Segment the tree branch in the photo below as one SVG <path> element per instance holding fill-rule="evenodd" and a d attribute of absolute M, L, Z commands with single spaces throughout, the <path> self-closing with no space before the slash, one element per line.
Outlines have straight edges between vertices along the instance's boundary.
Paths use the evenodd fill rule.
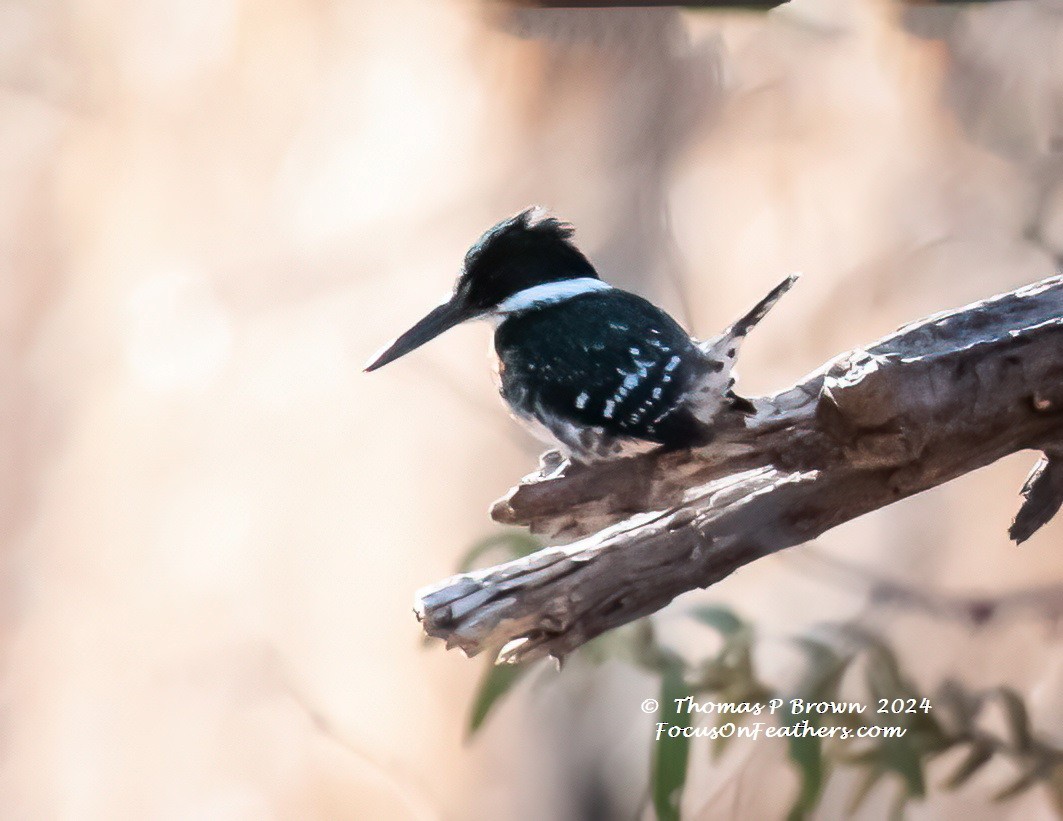
<path fill-rule="evenodd" d="M 1058 510 L 1062 494 L 1057 457 L 1063 437 L 1063 275 L 1018 290 L 909 325 L 869 347 L 838 356 L 788 390 L 755 400 L 757 415 L 722 418 L 715 442 L 696 450 L 652 454 L 588 467 L 569 465 L 528 477 L 493 507 L 493 518 L 563 539 L 585 537 L 566 547 L 549 547 L 523 559 L 454 577 L 419 592 L 415 611 L 427 632 L 470 654 L 501 649 L 500 660 L 517 662 L 553 654 L 558 660 L 596 635 L 662 608 L 683 591 L 708 586 L 762 556 L 810 540 L 835 526 L 1030 447 L 1051 456 L 1026 484 L 1026 500 L 1012 530 L 1016 539 L 1026 538 Z"/>

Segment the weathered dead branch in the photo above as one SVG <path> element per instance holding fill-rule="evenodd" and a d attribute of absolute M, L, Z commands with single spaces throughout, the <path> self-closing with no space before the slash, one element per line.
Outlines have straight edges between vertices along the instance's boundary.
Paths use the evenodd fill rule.
<path fill-rule="evenodd" d="M 470 654 L 501 649 L 501 661 L 523 661 L 549 654 L 560 658 L 600 633 L 662 608 L 683 591 L 710 585 L 757 558 L 806 541 L 839 524 L 983 466 L 1017 450 L 1036 449 L 1046 453 L 1023 489 L 1025 499 L 1010 534 L 1021 542 L 1054 515 L 1063 500 L 1060 459 L 1063 436 L 1063 276 L 911 324 L 869 347 L 840 355 L 790 389 L 756 400 L 757 416 L 723 420 L 716 442 L 697 450 L 648 455 L 586 468 L 573 467 L 530 476 L 493 507 L 493 518 L 563 539 L 585 537 L 568 546 L 547 548 L 521 560 L 451 578 L 418 593 L 417 614 L 427 632 Z"/>

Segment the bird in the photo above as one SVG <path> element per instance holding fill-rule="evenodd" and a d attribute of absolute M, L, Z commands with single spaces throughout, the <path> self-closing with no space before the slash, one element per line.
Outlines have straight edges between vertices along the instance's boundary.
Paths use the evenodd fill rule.
<path fill-rule="evenodd" d="M 371 372 L 407 354 L 456 325 L 475 318 L 493 321 L 499 390 L 513 415 L 539 438 L 559 449 L 561 457 L 583 464 L 628 457 L 656 449 L 673 450 L 703 446 L 712 441 L 716 423 L 723 412 L 755 413 L 754 404 L 733 392 L 735 362 L 742 340 L 796 281 L 797 274 L 787 277 L 742 317 L 713 339 L 697 341 L 669 314 L 646 299 L 606 283 L 573 241 L 574 227 L 536 206 L 503 220 L 485 232 L 469 250 L 453 290 L 446 300 L 377 354 L 364 367 Z"/>

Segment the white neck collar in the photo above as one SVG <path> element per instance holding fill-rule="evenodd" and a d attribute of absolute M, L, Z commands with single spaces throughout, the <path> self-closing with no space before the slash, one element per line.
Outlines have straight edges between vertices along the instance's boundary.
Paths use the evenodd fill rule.
<path fill-rule="evenodd" d="M 501 302 L 492 313 L 505 315 L 567 300 L 584 293 L 612 289 L 610 285 L 598 279 L 589 277 L 578 278 L 545 283 L 527 288 L 513 294 Z"/>

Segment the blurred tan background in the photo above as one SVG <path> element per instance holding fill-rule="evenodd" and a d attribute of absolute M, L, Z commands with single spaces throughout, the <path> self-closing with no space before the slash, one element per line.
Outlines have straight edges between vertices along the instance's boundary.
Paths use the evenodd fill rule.
<path fill-rule="evenodd" d="M 415 589 L 449 574 L 472 541 L 493 532 L 486 506 L 533 466 L 538 447 L 506 416 L 487 372 L 488 328 L 463 327 L 379 374 L 362 375 L 361 363 L 449 290 L 466 248 L 486 226 L 533 202 L 569 220 L 606 279 L 658 300 L 703 336 L 717 331 L 791 270 L 806 275 L 747 345 L 740 388 L 749 394 L 782 388 L 828 357 L 916 318 L 1051 275 L 1063 253 L 1063 3 L 1032 0 L 976 6 L 906 8 L 878 0 L 800 0 L 769 14 L 661 10 L 511 11 L 493 3 L 168 0 L 57 2 L 0 1 L 0 571 L 0 817 L 20 819 L 436 819 L 636 818 L 644 796 L 652 720 L 637 709 L 657 684 L 620 663 L 569 672 L 507 700 L 472 744 L 463 743 L 466 715 L 483 663 L 422 645 L 410 608 Z M 773 637 L 862 613 L 891 633 L 921 682 L 955 674 L 975 686 L 1011 683 L 1028 696 L 1036 729 L 1063 744 L 1063 650 L 1058 629 L 1033 611 L 975 627 L 867 602 L 864 589 L 809 571 L 796 549 L 746 568 L 711 590 L 681 598 L 659 621 L 695 602 L 727 601 Z M 1063 523 L 1055 521 L 1019 550 L 1005 537 L 1032 454 L 1023 454 L 828 534 L 818 548 L 895 578 L 953 593 L 995 595 L 1063 578 Z M 786 812 L 795 783 L 780 746 L 737 743 L 719 765 L 696 755 L 684 805 L 691 818 L 775 818 Z M 987 802 L 1007 774 L 990 769 L 965 788 L 911 806 L 912 818 L 1053 818 L 1039 790 L 1004 805 Z M 846 785 L 829 785 L 821 817 L 843 816 Z M 865 817 L 884 817 L 890 784 L 871 796 Z M 705 637 L 676 627 L 670 640 L 689 646 Z M 763 661 L 784 676 L 792 658 L 783 652 Z"/>

